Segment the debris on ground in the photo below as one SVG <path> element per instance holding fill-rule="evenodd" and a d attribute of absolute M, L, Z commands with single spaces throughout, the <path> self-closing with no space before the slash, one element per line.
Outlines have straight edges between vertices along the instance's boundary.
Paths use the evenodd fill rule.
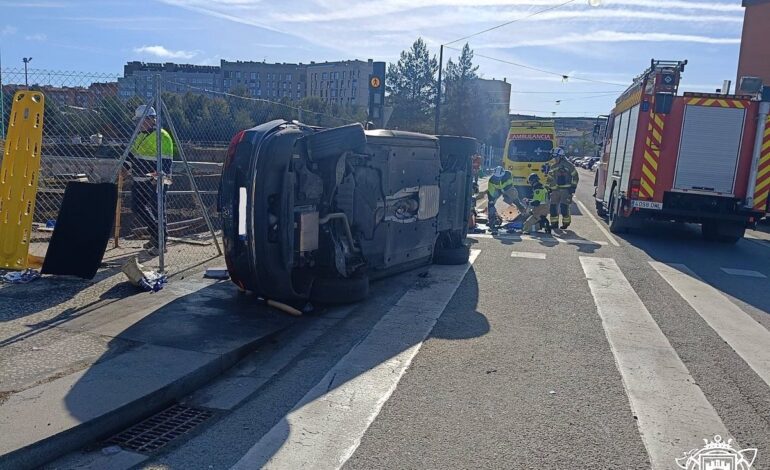
<path fill-rule="evenodd" d="M 221 280 L 225 280 L 229 279 L 229 275 L 228 271 L 226 267 L 215 267 L 211 268 L 207 268 L 203 277 L 207 278 Z"/>
<path fill-rule="evenodd" d="M 25 284 L 33 281 L 41 277 L 40 272 L 34 269 L 25 269 L 27 270 L 19 271 L 9 272 L 2 276 L 0 279 L 2 282 L 12 284 Z"/>
<path fill-rule="evenodd" d="M 267 305 L 290 315 L 300 317 L 298 316 L 302 316 L 302 312 L 299 310 L 291 306 L 278 301 L 270 300 L 266 300 Z"/>
<path fill-rule="evenodd" d="M 420 274 L 419 272 L 418 277 L 422 278 L 426 278 L 430 276 L 430 273 L 427 271 L 421 273 Z"/>
<path fill-rule="evenodd" d="M 131 284 L 149 292 L 157 292 L 162 289 L 167 282 L 167 276 L 157 272 L 145 269 L 143 265 L 139 264 L 137 257 L 135 256 L 129 259 L 122 267 L 121 271 L 125 274 Z"/>

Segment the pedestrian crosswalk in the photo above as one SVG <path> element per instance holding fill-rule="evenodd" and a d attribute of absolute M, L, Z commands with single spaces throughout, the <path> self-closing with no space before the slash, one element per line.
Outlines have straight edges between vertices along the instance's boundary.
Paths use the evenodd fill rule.
<path fill-rule="evenodd" d="M 618 266 L 613 259 L 581 257 L 580 261 L 584 271 L 616 363 L 623 380 L 626 391 L 653 468 L 671 468 L 676 458 L 681 457 L 682 451 L 698 447 L 704 436 L 719 435 L 724 437 L 729 434 L 724 424 L 690 373 Z"/>
<path fill-rule="evenodd" d="M 446 272 L 447 285 L 427 297 L 424 291 L 408 292 L 360 344 L 355 347 L 285 418 L 255 444 L 234 468 L 295 468 L 319 465 L 330 468 L 341 468 L 352 455 L 385 402 L 389 400 L 420 346 L 464 275 L 465 269 Z M 659 305 L 649 300 L 649 292 L 641 296 L 613 258 L 581 255 L 579 262 L 622 383 L 640 438 L 649 457 L 649 465 L 656 469 L 676 468 L 676 462 L 684 453 L 703 446 L 703 440 L 719 436 L 739 448 L 743 444 L 734 438 L 742 429 L 731 429 L 700 384 L 688 367 L 691 357 L 684 359 L 653 316 Z M 645 279 L 658 275 L 659 287 L 666 284 L 692 308 L 735 352 L 766 384 L 770 385 L 770 332 L 722 293 L 702 280 L 685 265 L 650 262 L 641 266 L 650 272 Z M 511 257 L 546 261 L 546 253 L 512 251 Z M 416 329 L 409 328 L 412 339 L 391 334 L 396 328 L 416 320 Z M 480 254 L 474 250 L 473 260 Z"/>

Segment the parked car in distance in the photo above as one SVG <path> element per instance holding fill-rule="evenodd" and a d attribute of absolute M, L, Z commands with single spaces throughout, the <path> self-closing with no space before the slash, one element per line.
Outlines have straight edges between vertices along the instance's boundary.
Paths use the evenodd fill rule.
<path fill-rule="evenodd" d="M 261 297 L 297 305 L 309 301 L 317 303 L 346 303 L 358 301 L 367 296 L 370 279 L 384 277 L 433 262 L 439 264 L 463 264 L 468 261 L 469 249 L 465 243 L 472 204 L 471 156 L 476 150 L 476 140 L 464 137 L 438 136 L 390 130 L 365 130 L 358 124 L 328 129 L 309 126 L 301 123 L 276 120 L 238 133 L 232 140 L 224 163 L 219 196 L 220 212 L 223 222 L 225 257 L 232 281 L 244 290 L 251 291 Z"/>

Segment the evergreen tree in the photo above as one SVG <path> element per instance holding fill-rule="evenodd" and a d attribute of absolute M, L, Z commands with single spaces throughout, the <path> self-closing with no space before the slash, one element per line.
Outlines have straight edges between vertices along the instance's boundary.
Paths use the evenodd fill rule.
<path fill-rule="evenodd" d="M 438 69 L 438 63 L 435 55 L 431 57 L 426 44 L 422 38 L 418 38 L 409 50 L 402 51 L 399 61 L 395 64 L 389 64 L 386 80 L 386 87 L 389 103 L 393 108 L 393 113 L 389 122 L 389 127 L 405 130 L 427 132 L 432 132 L 432 112 L 434 105 L 437 86 L 436 81 L 436 76 Z"/>

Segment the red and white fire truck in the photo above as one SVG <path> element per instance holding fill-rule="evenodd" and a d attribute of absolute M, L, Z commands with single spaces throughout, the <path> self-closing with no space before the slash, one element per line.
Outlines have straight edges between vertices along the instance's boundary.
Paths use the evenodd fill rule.
<path fill-rule="evenodd" d="M 770 191 L 770 124 L 767 119 L 770 108 L 770 93 L 759 90 L 751 95 L 688 93 L 678 94 L 679 81 L 687 61 L 654 61 L 616 101 L 616 106 L 608 117 L 601 145 L 601 158 L 595 181 L 595 195 L 597 211 L 608 218 L 611 232 L 625 231 L 651 219 L 700 223 L 706 239 L 734 243 L 743 237 L 745 229 L 752 226 L 768 212 L 768 195 Z"/>

